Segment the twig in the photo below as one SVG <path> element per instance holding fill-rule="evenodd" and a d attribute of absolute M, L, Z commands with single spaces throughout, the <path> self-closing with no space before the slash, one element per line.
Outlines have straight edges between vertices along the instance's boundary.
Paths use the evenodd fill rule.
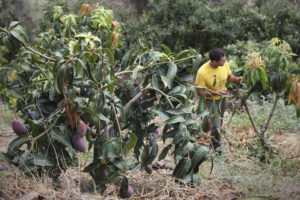
<path fill-rule="evenodd" d="M 170 98 L 170 96 L 169 96 L 162 91 L 158 89 L 153 87 L 149 87 L 148 89 L 151 89 L 159 92 L 163 95 L 165 96 L 172 108 L 174 108 L 173 104 L 172 103 L 169 98 Z M 173 98 L 177 100 L 178 102 L 179 100 L 174 97 L 171 98 Z"/>
<path fill-rule="evenodd" d="M 111 103 L 111 104 L 113 108 L 114 113 L 116 120 L 116 121 L 120 135 L 120 138 L 122 142 L 121 131 L 119 120 L 119 117 L 121 116 L 118 116 L 116 110 L 115 106 Z"/>
<path fill-rule="evenodd" d="M 272 108 L 270 112 L 268 120 L 265 127 L 263 131 L 264 132 L 268 129 L 271 119 L 273 116 L 279 99 L 279 97 L 276 93 L 275 98 L 275 100 Z"/>
<path fill-rule="evenodd" d="M 134 103 L 142 96 L 144 91 L 148 89 L 151 85 L 151 83 L 150 83 L 142 90 L 133 98 L 125 105 L 124 109 L 123 109 L 125 113 L 127 112 L 130 106 Z"/>
<path fill-rule="evenodd" d="M 46 59 L 54 62 L 55 60 L 56 59 L 47 56 L 36 50 L 35 50 L 28 46 L 22 43 L 25 48 L 30 51 L 36 54 L 37 54 L 42 57 L 46 58 Z"/>
<path fill-rule="evenodd" d="M 123 71 L 115 73 L 115 76 L 119 76 L 124 74 L 133 73 L 133 71 Z"/>
<path fill-rule="evenodd" d="M 163 62 L 155 63 L 144 68 L 139 71 L 140 72 L 144 71 L 145 70 L 153 67 L 154 66 L 164 64 L 172 62 L 170 61 L 165 61 Z M 133 73 L 133 71 L 123 71 L 115 73 L 115 76 L 123 75 L 124 74 Z M 174 60 L 173 62 L 177 63 L 182 61 L 190 59 L 195 57 L 197 56 L 189 56 L 191 57 L 181 58 L 183 59 Z"/>
<path fill-rule="evenodd" d="M 256 127 L 253 119 L 248 107 L 248 105 L 245 99 L 245 105 L 244 105 L 246 109 L 247 114 L 252 125 L 256 134 L 258 135 L 259 133 Z"/>

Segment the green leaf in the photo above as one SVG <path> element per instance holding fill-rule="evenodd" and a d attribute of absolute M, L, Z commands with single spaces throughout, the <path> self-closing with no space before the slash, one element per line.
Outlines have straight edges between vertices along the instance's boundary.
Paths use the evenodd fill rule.
<path fill-rule="evenodd" d="M 125 161 L 121 160 L 116 160 L 113 162 L 114 166 L 115 166 L 120 170 L 124 170 L 126 167 L 126 165 Z"/>
<path fill-rule="evenodd" d="M 199 147 L 201 148 L 196 149 L 196 150 L 193 154 L 192 159 L 191 157 L 192 164 L 190 169 L 190 171 L 195 169 L 194 168 L 197 166 L 199 167 L 199 162 L 204 159 L 205 159 L 206 155 L 209 151 L 210 150 L 206 147 L 204 146 Z"/>
<path fill-rule="evenodd" d="M 12 29 L 16 26 L 22 23 L 19 21 L 12 21 L 11 23 L 10 21 L 9 28 L 10 29 Z"/>
<path fill-rule="evenodd" d="M 223 116 L 221 115 L 222 111 L 222 102 L 224 98 L 224 96 L 221 96 L 221 99 L 219 100 L 218 107 L 218 112 L 219 116 Z"/>
<path fill-rule="evenodd" d="M 163 111 L 154 109 L 153 111 L 152 109 L 153 112 L 159 115 L 162 119 L 162 120 L 166 120 L 165 121 L 169 119 L 170 117 L 164 112 Z"/>
<path fill-rule="evenodd" d="M 160 75 L 161 79 L 164 84 L 165 87 L 168 87 L 168 82 L 166 76 Z"/>
<path fill-rule="evenodd" d="M 105 48 L 103 49 L 108 57 L 111 64 L 112 65 L 114 65 L 114 55 L 112 51 L 108 48 Z"/>
<path fill-rule="evenodd" d="M 174 157 L 175 163 L 176 163 L 186 155 L 193 147 L 192 143 L 188 141 L 187 141 L 183 143 L 182 144 L 179 148 L 178 147 L 175 151 L 175 155 Z"/>
<path fill-rule="evenodd" d="M 192 183 L 197 186 L 199 186 L 201 183 L 201 177 L 197 174 L 193 174 L 192 177 Z"/>
<path fill-rule="evenodd" d="M 33 157 L 33 159 L 32 159 L 27 163 L 32 164 L 37 166 L 46 167 L 50 167 L 55 165 L 55 164 L 48 156 L 39 154 L 34 154 Z"/>
<path fill-rule="evenodd" d="M 171 54 L 171 50 L 166 46 L 167 45 L 161 44 L 161 46 L 164 50 L 167 55 L 170 55 Z"/>
<path fill-rule="evenodd" d="M 227 123 L 227 125 L 229 125 L 233 117 L 236 112 L 236 108 L 235 104 L 232 103 L 233 109 L 231 116 Z"/>
<path fill-rule="evenodd" d="M 65 66 L 63 66 L 59 68 L 58 72 L 54 81 L 55 81 L 54 86 L 55 89 L 58 94 L 61 94 L 64 82 L 64 78 Z"/>
<path fill-rule="evenodd" d="M 131 49 L 127 51 L 123 57 L 121 61 L 121 69 L 123 70 L 127 68 L 131 59 L 132 54 L 134 50 L 135 49 Z"/>
<path fill-rule="evenodd" d="M 159 89 L 159 85 L 158 81 L 157 74 L 153 74 L 155 75 L 152 75 L 152 79 L 151 83 L 152 81 L 152 86 L 155 88 Z"/>
<path fill-rule="evenodd" d="M 29 139 L 28 134 L 25 135 L 23 135 L 16 138 L 9 144 L 7 153 L 9 154 L 7 155 L 13 155 L 13 154 L 15 151 L 16 150 L 25 143 L 31 140 Z"/>
<path fill-rule="evenodd" d="M 166 76 L 167 80 L 168 86 L 170 89 L 173 87 L 173 81 L 176 75 L 177 71 L 177 65 L 173 62 L 172 61 L 169 65 L 169 68 L 167 74 L 167 78 Z"/>
<path fill-rule="evenodd" d="M 172 144 L 167 145 L 164 149 L 163 149 L 158 158 L 158 162 L 159 161 L 165 158 L 168 153 L 168 152 L 172 146 Z"/>
<path fill-rule="evenodd" d="M 179 115 L 174 115 L 176 116 L 173 116 L 167 120 L 166 121 L 167 124 L 173 124 L 183 122 L 185 121 L 185 118 L 183 116 Z"/>
<path fill-rule="evenodd" d="M 11 90 L 13 89 L 8 89 L 8 92 L 14 97 L 23 101 L 24 101 L 22 94 L 22 93 L 19 89 L 15 89 Z"/>
<path fill-rule="evenodd" d="M 203 112 L 205 108 L 205 106 L 206 98 L 204 94 L 201 94 L 199 101 L 198 108 L 197 109 L 197 113 Z"/>
<path fill-rule="evenodd" d="M 57 134 L 53 129 L 50 133 L 51 137 L 64 145 L 68 148 L 71 154 L 70 156 L 72 157 L 75 153 L 75 151 L 73 147 L 72 146 L 72 145 L 69 140 L 66 136 L 66 134 L 64 133 Z"/>
<path fill-rule="evenodd" d="M 127 154 L 128 154 L 128 153 L 131 149 L 135 147 L 136 144 L 138 139 L 136 135 L 132 133 L 131 132 L 129 140 L 126 144 L 124 148 L 124 153 Z"/>
<path fill-rule="evenodd" d="M 177 178 L 184 178 L 187 174 L 191 166 L 191 161 L 189 157 L 183 159 L 177 164 L 179 165 L 176 165 L 174 172 L 176 171 L 176 174 L 173 173 L 173 176 Z M 176 169 L 177 167 L 177 171 Z"/>
<path fill-rule="evenodd" d="M 202 57 L 199 53 L 194 61 L 193 59 L 193 63 L 192 72 L 190 73 L 194 74 L 198 71 L 202 58 Z"/>
<path fill-rule="evenodd" d="M 24 36 L 21 36 L 20 32 L 19 32 L 15 30 L 11 30 L 10 32 L 11 36 L 12 34 L 15 39 L 16 37 L 16 39 L 24 44 L 27 44 L 26 40 L 22 37 Z"/>
<path fill-rule="evenodd" d="M 190 138 L 190 134 L 185 124 L 181 124 L 177 132 L 176 133 L 176 134 L 173 141 L 174 144 L 179 144 L 180 142 L 184 142 L 189 140 Z"/>
<path fill-rule="evenodd" d="M 180 52 L 176 55 L 176 59 L 180 59 L 185 57 L 192 51 L 188 50 L 184 50 Z"/>
<path fill-rule="evenodd" d="M 27 44 L 28 40 L 28 37 L 25 30 L 23 26 L 19 25 L 17 27 L 16 25 L 13 29 L 13 31 L 17 32 L 18 33 L 22 36 L 23 36 L 24 39 Z"/>
<path fill-rule="evenodd" d="M 119 194 L 121 198 L 127 198 L 128 196 L 128 185 L 129 187 L 128 179 L 124 176 L 122 180 L 121 187 L 120 185 L 120 190 Z"/>
<path fill-rule="evenodd" d="M 145 162 L 147 159 L 148 158 L 150 149 L 149 146 L 144 146 L 141 156 L 141 159 L 142 163 L 146 163 Z"/>
<path fill-rule="evenodd" d="M 117 171 L 113 173 L 102 183 L 105 184 L 112 184 L 120 181 L 121 180 L 120 173 L 119 175 L 118 171 Z"/>
<path fill-rule="evenodd" d="M 151 164 L 157 155 L 158 153 L 158 147 L 157 143 L 154 143 L 152 146 L 151 151 L 147 159 L 144 163 L 146 163 L 143 165 L 146 165 Z"/>

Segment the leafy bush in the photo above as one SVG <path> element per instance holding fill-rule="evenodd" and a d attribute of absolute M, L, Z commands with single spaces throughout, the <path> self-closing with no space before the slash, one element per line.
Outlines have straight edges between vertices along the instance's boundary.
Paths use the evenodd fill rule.
<path fill-rule="evenodd" d="M 287 1 L 263 2 L 256 1 L 253 5 L 246 5 L 244 0 L 221 1 L 176 0 L 168 1 L 151 0 L 148 4 L 148 8 L 139 22 L 133 21 L 123 32 L 126 38 L 125 47 L 135 44 L 139 38 L 153 42 L 154 44 L 163 43 L 177 51 L 181 49 L 189 47 L 198 48 L 203 53 L 216 46 L 222 47 L 226 45 L 236 43 L 236 41 L 246 41 L 250 39 L 258 41 L 267 40 L 274 37 L 278 37 L 285 40 L 291 44 L 293 50 L 297 55 L 299 52 L 299 40 L 300 14 L 299 9 Z"/>
<path fill-rule="evenodd" d="M 59 6 L 54 7 L 52 15 L 52 28 L 46 32 L 42 32 L 31 42 L 20 22 L 11 22 L 8 28 L 1 28 L 4 46 L 12 51 L 19 51 L 11 62 L 0 67 L 1 87 L 5 89 L 8 99 L 14 99 L 14 105 L 25 125 L 27 133 L 14 139 L 9 145 L 8 152 L 2 155 L 26 172 L 39 173 L 47 172 L 50 176 L 57 177 L 62 170 L 67 169 L 77 157 L 76 149 L 82 151 L 93 149 L 93 161 L 83 170 L 93 177 L 99 191 L 103 189 L 106 185 L 122 181 L 120 192 L 120 197 L 125 197 L 129 184 L 127 179 L 124 175 L 126 171 L 137 166 L 146 169 L 156 159 L 159 150 L 156 142 L 157 136 L 155 132 L 157 126 L 150 121 L 159 116 L 165 123 L 162 139 L 172 138 L 173 142 L 164 148 L 157 159 L 164 159 L 170 149 L 174 149 L 174 159 L 176 166 L 173 172 L 173 176 L 196 185 L 200 184 L 201 178 L 197 173 L 201 164 L 205 161 L 209 148 L 195 144 L 195 138 L 201 131 L 201 125 L 198 118 L 210 114 L 204 110 L 204 103 L 197 107 L 193 105 L 194 88 L 185 83 L 193 79 L 193 74 L 198 68 L 202 57 L 193 49 L 183 50 L 177 54 L 172 52 L 167 46 L 163 45 L 159 48 L 153 49 L 145 45 L 127 50 L 120 60 L 115 59 L 115 48 L 119 44 L 120 28 L 117 22 L 113 20 L 113 11 L 100 7 L 93 8 L 87 4 L 83 4 L 79 15 L 71 14 L 65 14 L 63 8 Z M 87 126 L 87 131 L 75 131 L 82 120 Z M 136 161 L 132 162 L 125 159 L 133 148 Z M 21 148 L 23 144 L 28 144 L 25 149 Z M 86 140 L 88 144 L 86 149 Z"/>

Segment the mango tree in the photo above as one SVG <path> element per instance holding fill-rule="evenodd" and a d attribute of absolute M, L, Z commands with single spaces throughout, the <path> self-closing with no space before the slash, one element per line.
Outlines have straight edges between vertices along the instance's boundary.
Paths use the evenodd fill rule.
<path fill-rule="evenodd" d="M 260 52 L 257 49 L 248 55 L 246 60 L 244 60 L 245 65 L 243 67 L 244 72 L 243 79 L 244 81 L 243 88 L 239 90 L 242 106 L 244 106 L 252 126 L 256 134 L 258 140 L 257 144 L 264 150 L 260 158 L 261 160 L 265 160 L 266 152 L 271 150 L 271 146 L 267 143 L 265 134 L 268 129 L 279 99 L 282 98 L 286 100 L 288 104 L 295 103 L 297 117 L 300 117 L 300 82 L 299 69 L 293 65 L 293 61 L 292 56 L 294 56 L 290 47 L 289 44 L 284 41 L 274 37 L 271 41 L 258 45 Z M 259 129 L 252 116 L 247 101 L 251 95 L 261 95 L 267 90 L 274 94 L 275 98 L 272 108 L 269 114 L 268 119 L 265 125 L 261 125 Z"/>
<path fill-rule="evenodd" d="M 10 143 L 7 153 L 2 155 L 27 173 L 41 173 L 45 172 L 56 178 L 62 170 L 66 170 L 77 159 L 78 151 L 82 152 L 93 151 L 93 160 L 84 170 L 94 178 L 98 191 L 102 191 L 106 185 L 121 182 L 120 197 L 129 197 L 132 193 L 132 189 L 125 175 L 127 170 L 140 166 L 150 173 L 152 162 L 156 159 L 158 152 L 157 137 L 157 125 L 151 122 L 156 116 L 165 121 L 162 135 L 163 141 L 172 137 L 172 142 L 163 149 L 158 159 L 164 159 L 170 149 L 174 149 L 173 153 L 176 165 L 172 176 L 197 185 L 202 181 L 197 173 L 200 165 L 205 161 L 208 148 L 195 143 L 195 138 L 201 131 L 201 124 L 198 118 L 209 114 L 203 107 L 203 103 L 198 107 L 193 105 L 194 89 L 185 83 L 191 81 L 201 61 L 201 56 L 193 49 L 184 50 L 177 54 L 172 53 L 169 48 L 163 45 L 156 49 L 151 49 L 143 44 L 138 48 L 128 50 L 120 59 L 116 59 L 115 53 L 117 47 L 120 43 L 120 27 L 118 22 L 113 20 L 113 12 L 102 7 L 93 8 L 87 4 L 83 4 L 79 15 L 64 13 L 62 7 L 56 6 L 53 10 L 53 26 L 46 32 L 40 32 L 36 38 L 29 39 L 20 22 L 11 22 L 9 28 L 1 28 L 2 46 L 8 53 L 3 56 L 6 60 L 0 66 L 1 84 L 2 90 L 16 110 L 17 124 L 26 130 Z M 136 161 L 127 158 L 133 148 Z"/>

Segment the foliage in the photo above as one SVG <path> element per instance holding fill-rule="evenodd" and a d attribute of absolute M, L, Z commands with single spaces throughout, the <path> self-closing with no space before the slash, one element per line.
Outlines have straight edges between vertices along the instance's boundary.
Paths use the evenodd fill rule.
<path fill-rule="evenodd" d="M 193 80 L 193 74 L 200 64 L 201 56 L 193 49 L 184 50 L 175 55 L 165 44 L 158 49 L 152 49 L 143 44 L 139 47 L 130 49 L 123 55 L 121 60 L 115 59 L 115 48 L 119 43 L 118 39 L 120 30 L 113 18 L 113 12 L 102 7 L 91 8 L 87 3 L 81 8 L 81 15 L 65 14 L 62 7 L 56 6 L 53 11 L 53 27 L 46 32 L 41 32 L 33 41 L 29 41 L 19 22 L 11 22 L 10 27 L 1 29 L 5 47 L 11 42 L 18 44 L 18 54 L 9 64 L 5 64 L 0 67 L 1 85 L 7 92 L 7 96 L 16 100 L 15 107 L 26 126 L 29 133 L 25 135 L 18 137 L 10 143 L 5 157 L 11 161 L 26 172 L 46 173 L 55 177 L 63 170 L 67 168 L 77 156 L 75 152 L 76 146 L 72 142 L 72 138 L 76 133 L 76 128 L 81 120 L 89 126 L 85 138 L 88 142 L 88 149 L 94 151 L 93 161 L 83 171 L 90 173 L 100 191 L 108 184 L 125 181 L 121 187 L 121 191 L 125 191 L 124 187 L 128 186 L 127 179 L 123 177 L 127 170 L 139 166 L 144 167 L 152 163 L 158 154 L 157 135 L 152 133 L 158 127 L 150 121 L 158 116 L 166 122 L 163 132 L 162 139 L 173 138 L 173 143 L 166 147 L 158 157 L 162 160 L 173 146 L 176 166 L 172 176 L 194 184 L 200 184 L 201 178 L 197 173 L 200 165 L 205 161 L 209 148 L 195 144 L 195 137 L 201 130 L 201 125 L 197 117 L 210 114 L 203 109 L 203 104 L 199 107 L 193 105 L 194 88 L 185 83 Z M 125 158 L 133 147 L 136 160 L 135 164 L 130 162 Z M 23 144 L 28 144 L 25 150 L 21 148 Z"/>
<path fill-rule="evenodd" d="M 270 1 L 260 2 L 256 1 L 250 5 L 241 0 L 216 1 L 180 0 L 164 1 L 152 0 L 148 2 L 148 8 L 138 23 L 134 21 L 121 32 L 125 35 L 126 47 L 136 44 L 139 38 L 155 43 L 153 44 L 162 43 L 177 51 L 187 47 L 199 48 L 202 53 L 206 52 L 215 46 L 222 47 L 226 45 L 235 43 L 237 41 L 246 41 L 250 39 L 258 41 L 268 40 L 269 38 L 278 37 L 288 42 L 291 46 L 294 52 L 299 53 L 299 28 L 300 14 L 299 9 L 287 1 Z"/>
<path fill-rule="evenodd" d="M 14 15 L 15 11 L 15 0 L 8 1 L 2 0 L 0 2 L 0 27 L 8 26 L 10 21 L 12 21 L 16 19 Z"/>
<path fill-rule="evenodd" d="M 243 52 L 247 52 L 248 56 L 241 56 L 244 64 L 243 69 L 243 80 L 244 84 L 242 89 L 236 88 L 235 94 L 241 98 L 241 103 L 245 108 L 255 132 L 257 136 L 257 140 L 255 145 L 262 147 L 261 155 L 257 155 L 263 160 L 265 159 L 265 150 L 269 151 L 271 147 L 267 143 L 265 139 L 265 133 L 269 127 L 272 118 L 279 99 L 283 97 L 288 104 L 295 103 L 297 117 L 299 117 L 300 106 L 298 103 L 298 95 L 297 91 L 299 79 L 299 69 L 294 68 L 292 56 L 296 55 L 292 53 L 289 44 L 283 40 L 279 40 L 278 38 L 273 38 L 272 40 L 260 44 L 256 44 L 252 42 L 249 42 L 244 45 L 245 50 L 238 48 L 243 44 L 238 42 L 237 46 L 229 46 L 228 49 L 232 48 L 232 52 L 238 54 Z M 264 126 L 259 129 L 254 120 L 248 106 L 247 100 L 250 96 L 259 100 L 261 95 L 263 95 L 265 90 L 269 91 L 275 95 L 275 99 L 267 121 L 266 121 Z M 236 62 L 232 61 L 230 62 L 234 63 Z"/>

